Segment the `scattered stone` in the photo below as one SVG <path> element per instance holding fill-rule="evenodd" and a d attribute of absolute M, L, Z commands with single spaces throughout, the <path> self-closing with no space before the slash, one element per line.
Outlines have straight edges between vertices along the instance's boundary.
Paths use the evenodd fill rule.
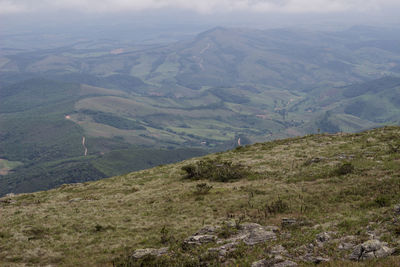
<path fill-rule="evenodd" d="M 194 235 L 216 235 L 217 233 L 220 229 L 220 227 L 214 226 L 206 226 L 204 227 L 195 233 Z"/>
<path fill-rule="evenodd" d="M 297 220 L 292 218 L 283 218 L 281 222 L 282 227 L 286 227 L 291 226 L 297 224 Z"/>
<path fill-rule="evenodd" d="M 326 159 L 324 158 L 326 157 L 317 157 L 309 159 L 303 164 L 307 166 L 312 164 L 313 163 L 318 163 Z"/>
<path fill-rule="evenodd" d="M 224 258 L 230 253 L 236 250 L 236 246 L 239 244 L 236 242 L 231 242 L 217 248 L 211 248 L 207 251 L 213 253 L 217 253 L 220 258 Z"/>
<path fill-rule="evenodd" d="M 294 267 L 298 266 L 298 264 L 292 261 L 288 260 L 273 258 L 271 259 L 265 259 L 255 262 L 252 263 L 251 267 Z"/>
<path fill-rule="evenodd" d="M 213 242 L 217 240 L 217 236 L 213 235 L 209 235 L 205 234 L 206 235 L 195 235 L 191 236 L 185 240 L 184 241 L 184 245 L 200 245 Z"/>
<path fill-rule="evenodd" d="M 352 253 L 349 257 L 350 260 L 359 261 L 375 258 L 381 258 L 389 256 L 394 253 L 395 250 L 391 248 L 387 247 L 387 243 L 381 242 L 379 240 L 373 239 L 375 240 L 369 240 L 360 245 L 357 245 L 354 249 Z"/>
<path fill-rule="evenodd" d="M 131 257 L 135 259 L 139 259 L 148 256 L 153 256 L 158 257 L 167 254 L 169 249 L 168 247 L 162 247 L 164 248 L 157 249 L 151 248 L 139 249 L 135 250 Z"/>
<path fill-rule="evenodd" d="M 398 215 L 400 215 L 400 204 L 396 204 L 398 205 L 395 205 L 394 210 L 394 212 Z"/>
<path fill-rule="evenodd" d="M 323 243 L 327 242 L 327 241 L 331 240 L 331 234 L 333 233 L 328 232 L 324 232 L 319 234 L 318 234 L 316 238 L 316 242 Z"/>
<path fill-rule="evenodd" d="M 12 198 L 16 195 L 13 193 L 9 193 L 5 195 L 5 197 Z"/>
<path fill-rule="evenodd" d="M 245 223 L 247 224 L 242 224 L 238 230 L 237 234 L 236 234 L 229 238 L 225 240 L 220 240 L 216 243 L 233 242 L 234 242 L 238 243 L 242 241 L 247 245 L 253 245 L 265 242 L 269 240 L 277 239 L 276 238 L 276 234 L 272 231 L 270 231 L 266 230 L 270 227 L 265 227 L 255 223 Z"/>
<path fill-rule="evenodd" d="M 279 233 L 280 231 L 279 227 L 275 226 L 264 226 L 264 229 L 268 231 L 271 231 L 275 233 Z"/>
<path fill-rule="evenodd" d="M 309 253 L 309 254 L 304 255 L 301 259 L 306 262 L 317 264 L 325 262 L 329 262 L 331 260 L 328 258 L 324 258 L 320 256 L 317 256 L 317 257 Z"/>
<path fill-rule="evenodd" d="M 253 245 L 266 242 L 266 241 L 276 239 L 276 235 L 275 233 L 271 231 L 267 231 L 264 227 L 258 224 L 254 223 L 246 223 L 248 224 L 243 224 L 239 232 L 239 236 L 244 237 L 240 239 L 242 239 L 246 245 Z"/>
<path fill-rule="evenodd" d="M 354 155 L 339 154 L 337 157 L 339 159 L 343 160 L 345 159 L 350 160 L 354 158 Z"/>
<path fill-rule="evenodd" d="M 72 198 L 74 199 L 70 199 L 69 202 L 69 203 L 78 202 L 82 200 L 82 198 Z"/>
<path fill-rule="evenodd" d="M 282 262 L 276 263 L 273 265 L 271 266 L 276 267 L 294 267 L 298 266 L 298 264 L 294 262 L 289 260 L 286 260 Z"/>
<path fill-rule="evenodd" d="M 277 246 L 272 247 L 270 253 L 272 254 L 276 254 L 280 255 L 287 254 L 287 250 L 281 245 L 277 245 Z"/>
<path fill-rule="evenodd" d="M 348 243 L 344 242 L 346 243 L 341 243 L 338 245 L 338 249 L 343 250 L 348 250 L 354 247 L 354 245 L 350 243 Z"/>
<path fill-rule="evenodd" d="M 263 259 L 264 260 L 260 260 L 252 263 L 251 267 L 265 267 L 270 266 L 270 264 L 269 260 Z"/>
<path fill-rule="evenodd" d="M 2 197 L 4 198 L 0 198 L 0 203 L 9 204 L 15 203 L 16 201 L 11 197 Z"/>

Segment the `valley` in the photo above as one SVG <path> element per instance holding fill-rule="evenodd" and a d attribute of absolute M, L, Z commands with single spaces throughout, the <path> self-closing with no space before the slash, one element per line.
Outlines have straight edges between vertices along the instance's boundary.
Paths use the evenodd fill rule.
<path fill-rule="evenodd" d="M 94 180 L 214 152 L 234 148 L 240 138 L 241 145 L 321 132 L 356 132 L 385 125 L 398 125 L 400 121 L 400 52 L 397 48 L 400 38 L 389 29 L 360 26 L 337 32 L 321 32 L 290 29 L 256 30 L 250 29 L 214 28 L 188 39 L 170 43 L 134 45 L 122 48 L 118 44 L 82 42 L 52 49 L 16 50 L 1 48 L 0 80 L 0 158 L 23 163 L 11 167 L 12 172 L 0 177 L 0 195 L 48 189 L 66 183 Z"/>

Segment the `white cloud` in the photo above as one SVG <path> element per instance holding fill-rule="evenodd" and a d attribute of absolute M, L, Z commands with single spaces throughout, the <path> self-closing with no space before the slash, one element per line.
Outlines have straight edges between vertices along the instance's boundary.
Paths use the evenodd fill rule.
<path fill-rule="evenodd" d="M 201 13 L 222 13 L 234 11 L 269 12 L 302 13 L 319 13 L 342 12 L 350 11 L 357 12 L 371 12 L 390 7 L 400 7 L 400 0 L 0 0 L 0 13 L 7 13 L 30 12 L 58 10 L 75 10 L 85 12 L 104 13 L 126 11 L 137 11 L 149 9 L 166 8 L 181 8 L 195 11 Z"/>

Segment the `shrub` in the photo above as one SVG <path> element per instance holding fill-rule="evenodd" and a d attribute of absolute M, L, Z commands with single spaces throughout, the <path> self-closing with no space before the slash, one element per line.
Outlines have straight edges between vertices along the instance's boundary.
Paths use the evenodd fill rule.
<path fill-rule="evenodd" d="M 164 225 L 160 231 L 160 242 L 165 245 L 166 244 L 170 243 L 171 242 L 175 239 L 174 238 L 171 233 L 169 229 L 165 226 Z"/>
<path fill-rule="evenodd" d="M 389 196 L 385 195 L 380 195 L 382 196 L 377 197 L 375 200 L 376 205 L 379 207 L 386 207 L 391 205 L 391 200 Z"/>
<path fill-rule="evenodd" d="M 207 159 L 209 160 L 201 160 L 196 163 L 183 166 L 182 170 L 186 172 L 185 178 L 190 179 L 208 179 L 212 181 L 228 182 L 228 181 L 241 179 L 249 173 L 244 166 L 240 164 L 235 164 L 229 161 L 225 161 L 215 160 Z"/>
<path fill-rule="evenodd" d="M 270 203 L 272 204 L 267 203 L 265 207 L 267 212 L 271 214 L 282 213 L 288 210 L 289 208 L 289 204 L 284 201 L 280 199 L 277 200 Z"/>
<path fill-rule="evenodd" d="M 214 186 L 209 185 L 206 183 L 200 183 L 196 185 L 196 189 L 195 193 L 198 195 L 204 195 L 208 193 L 213 187 Z"/>
<path fill-rule="evenodd" d="M 238 230 L 239 229 L 235 226 L 231 225 L 228 223 L 224 223 L 218 233 L 218 237 L 223 238 L 228 238 L 236 234 L 237 234 Z"/>
<path fill-rule="evenodd" d="M 354 171 L 354 167 L 351 162 L 346 162 L 342 164 L 341 164 L 334 170 L 334 174 L 339 175 L 339 176 L 348 174 L 353 172 Z"/>

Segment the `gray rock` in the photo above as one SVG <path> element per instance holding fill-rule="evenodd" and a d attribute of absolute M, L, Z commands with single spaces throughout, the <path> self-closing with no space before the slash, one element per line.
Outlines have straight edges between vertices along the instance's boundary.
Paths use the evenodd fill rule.
<path fill-rule="evenodd" d="M 395 204 L 394 211 L 397 215 L 400 215 L 400 204 L 396 205 Z"/>
<path fill-rule="evenodd" d="M 329 262 L 331 260 L 328 258 L 324 258 L 320 256 L 315 256 L 311 254 L 306 254 L 305 256 L 301 257 L 302 260 L 306 262 L 317 264 L 325 262 Z"/>
<path fill-rule="evenodd" d="M 295 225 L 296 223 L 297 225 L 297 220 L 292 218 L 283 218 L 281 222 L 282 227 L 286 227 Z"/>
<path fill-rule="evenodd" d="M 387 247 L 387 244 L 378 240 L 374 239 L 376 240 L 369 240 L 360 245 L 357 245 L 352 252 L 349 257 L 350 260 L 359 261 L 375 258 L 381 258 L 389 256 L 394 253 L 395 250 L 391 248 Z"/>
<path fill-rule="evenodd" d="M 330 240 L 331 240 L 331 233 L 327 232 L 323 232 L 323 233 L 318 234 L 316 238 L 316 242 L 324 243 Z"/>
<path fill-rule="evenodd" d="M 239 244 L 235 242 L 232 242 L 216 248 L 211 248 L 207 251 L 213 253 L 217 253 L 220 258 L 223 258 L 227 256 L 227 255 L 235 250 L 236 250 L 236 246 Z"/>
<path fill-rule="evenodd" d="M 276 239 L 276 234 L 272 231 L 270 231 L 266 230 L 266 227 L 260 225 L 255 223 L 247 223 L 241 225 L 239 231 L 238 229 L 238 233 L 226 240 L 224 241 L 227 242 L 234 242 L 238 243 L 242 241 L 247 245 L 253 245 Z M 217 242 L 224 242 L 221 240 Z"/>
<path fill-rule="evenodd" d="M 268 231 L 271 231 L 275 233 L 279 233 L 280 231 L 279 227 L 275 226 L 264 226 L 264 229 Z"/>
<path fill-rule="evenodd" d="M 375 257 L 378 258 L 382 258 L 387 257 L 391 255 L 395 252 L 395 249 L 390 248 L 386 246 L 382 246 L 381 248 L 374 252 Z"/>
<path fill-rule="evenodd" d="M 355 246 L 351 243 L 349 243 L 343 242 L 344 243 L 340 243 L 338 246 L 338 249 L 343 250 L 348 250 L 354 247 Z"/>
<path fill-rule="evenodd" d="M 287 254 L 287 250 L 281 245 L 277 245 L 277 246 L 272 247 L 270 253 L 273 254 L 278 254 L 282 255 L 283 254 Z"/>
<path fill-rule="evenodd" d="M 362 249 L 366 252 L 370 252 L 379 250 L 384 245 L 378 240 L 368 240 L 361 245 Z"/>
<path fill-rule="evenodd" d="M 350 254 L 349 259 L 355 261 L 356 261 L 360 260 L 363 253 L 363 250 L 361 245 L 356 245 L 358 246 L 354 247 L 353 252 Z"/>
<path fill-rule="evenodd" d="M 184 244 L 187 245 L 200 245 L 213 242 L 217 240 L 217 237 L 214 235 L 209 235 L 205 234 L 207 235 L 195 235 L 191 236 L 185 240 L 184 239 Z"/>
<path fill-rule="evenodd" d="M 195 233 L 194 235 L 216 235 L 216 234 L 220 228 L 221 227 L 211 226 L 206 226 L 204 227 Z"/>
<path fill-rule="evenodd" d="M 275 264 L 271 266 L 275 267 L 294 267 L 298 266 L 298 264 L 294 262 L 289 260 L 287 260 L 277 263 L 275 263 Z"/>
<path fill-rule="evenodd" d="M 252 263 L 251 267 L 267 267 L 271 266 L 270 261 L 265 259 L 261 260 L 260 260 Z"/>
<path fill-rule="evenodd" d="M 265 259 L 255 262 L 252 263 L 251 267 L 295 267 L 299 265 L 293 261 L 280 259 L 273 258 L 271 259 Z"/>
<path fill-rule="evenodd" d="M 1 198 L 0 199 L 0 203 L 9 204 L 17 203 L 16 202 L 14 198 L 15 195 L 12 193 L 9 194 L 8 193 L 5 197 Z"/>
<path fill-rule="evenodd" d="M 139 249 L 135 250 L 131 257 L 135 259 L 139 259 L 142 258 L 146 256 L 153 256 L 158 257 L 168 253 L 169 248 L 167 247 L 162 247 L 164 248 L 157 249 L 151 248 Z"/>
<path fill-rule="evenodd" d="M 241 229 L 239 235 L 244 235 L 244 236 L 243 240 L 246 245 L 253 245 L 266 242 L 267 241 L 276 239 L 276 235 L 274 232 L 265 230 L 265 228 L 258 224 L 252 223 L 248 223 L 250 224 L 244 224 Z"/>

